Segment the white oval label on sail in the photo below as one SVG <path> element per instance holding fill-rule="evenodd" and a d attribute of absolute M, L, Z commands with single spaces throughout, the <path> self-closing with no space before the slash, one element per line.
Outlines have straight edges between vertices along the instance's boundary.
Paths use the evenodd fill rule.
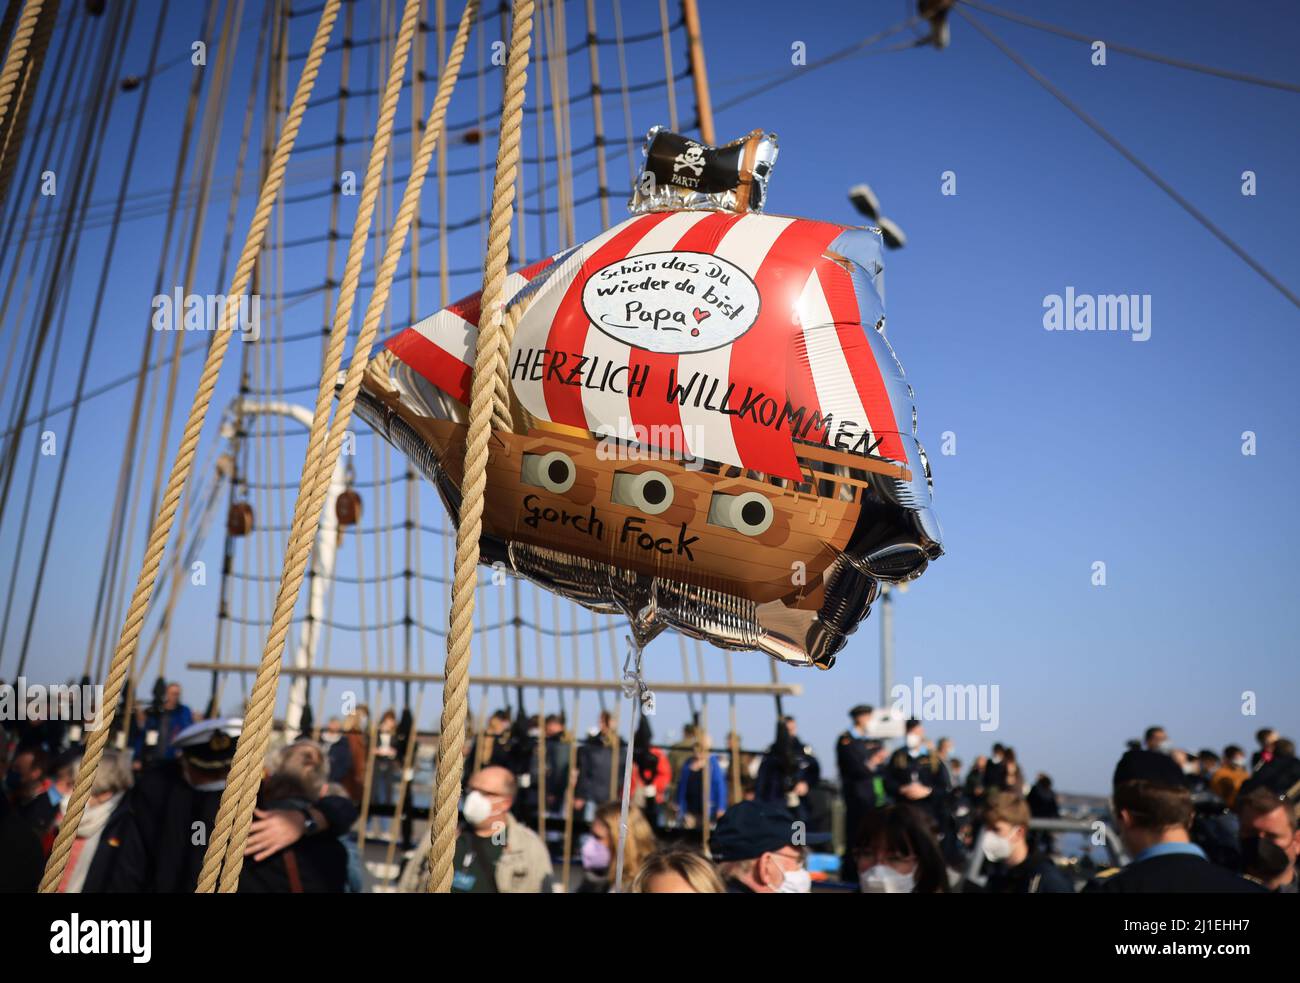
<path fill-rule="evenodd" d="M 738 266 L 711 254 L 683 251 L 662 251 L 631 256 L 596 270 L 584 284 L 582 298 L 584 310 L 593 325 L 610 337 L 634 347 L 660 353 L 681 354 L 707 351 L 729 345 L 746 332 L 757 321 L 761 300 L 754 281 Z"/>

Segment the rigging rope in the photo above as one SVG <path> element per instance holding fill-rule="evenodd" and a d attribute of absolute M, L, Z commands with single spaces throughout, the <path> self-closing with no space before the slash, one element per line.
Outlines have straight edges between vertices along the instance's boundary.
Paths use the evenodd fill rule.
<path fill-rule="evenodd" d="M 965 5 L 994 16 L 1073 40 L 1091 44 L 1099 42 L 1105 44 L 1107 49 L 1141 59 L 1240 82 L 1292 92 L 1300 92 L 1300 84 L 1266 78 L 1205 65 L 1152 52 L 1093 36 L 1083 34 L 975 0 L 961 0 Z"/>
<path fill-rule="evenodd" d="M 1294 305 L 1300 309 L 1300 298 L 1249 254 L 1211 220 L 1112 135 L 1096 120 L 1074 102 L 978 20 L 960 8 L 955 12 L 969 23 L 1014 63 L 1029 75 L 1145 176 L 1177 203 L 1185 211 Z"/>
<path fill-rule="evenodd" d="M 245 713 L 243 731 L 222 798 L 197 885 L 197 893 L 209 893 L 216 888 L 219 874 L 221 893 L 234 893 L 243 864 L 243 852 L 260 782 L 260 770 L 270 736 L 278 679 L 279 661 L 319 520 L 325 489 L 315 494 L 322 477 L 327 485 L 339 447 L 330 457 L 322 446 L 333 431 L 328 425 L 335 378 L 350 324 L 360 272 L 391 139 L 401 81 L 417 22 L 418 0 L 407 0 L 396 52 L 390 70 L 350 244 L 324 370 L 320 382 L 292 524 L 285 550 L 282 577 L 262 661 Z"/>
<path fill-rule="evenodd" d="M 121 55 L 113 56 L 112 50 L 120 32 L 122 37 L 129 37 L 133 11 L 127 11 L 125 25 L 116 13 L 107 29 L 109 43 L 103 51 L 95 70 L 90 76 L 92 84 L 105 101 L 95 103 L 95 112 L 85 118 L 78 145 L 82 149 L 72 177 L 71 207 L 67 210 L 60 238 L 47 260 L 43 297 L 35 333 L 35 344 L 29 348 L 30 370 L 16 397 L 21 405 L 28 405 L 39 371 L 43 366 L 42 354 L 57 307 L 59 311 L 53 350 L 48 360 L 49 372 L 44 407 L 48 408 L 50 392 L 66 325 L 67 305 L 71 295 L 71 273 L 75 268 L 81 244 L 80 228 L 99 167 L 106 142 L 109 118 L 114 94 L 110 86 L 105 93 L 106 81 L 121 67 Z M 0 494 L 0 517 L 4 514 L 21 438 L 16 434 L 8 446 Z M 19 659 L 18 675 L 24 672 L 32 625 L 29 621 Z M 21 539 L 25 538 L 27 509 L 31 502 L 31 483 L 25 504 Z M 38 444 L 33 442 L 33 475 Z"/>
<path fill-rule="evenodd" d="M 441 78 L 412 178 L 404 190 L 401 204 L 384 250 L 382 262 L 338 401 L 338 408 L 325 433 L 337 373 L 328 370 L 322 377 L 321 391 L 309 444 L 314 448 L 326 443 L 317 456 L 309 452 L 295 509 L 294 524 L 285 553 L 284 575 L 259 675 L 250 702 L 240 749 L 245 754 L 241 771 L 238 753 L 221 806 L 227 812 L 227 800 L 238 796 L 238 814 L 226 820 L 227 827 L 237 821 L 238 827 L 230 833 L 221 878 L 222 893 L 235 891 L 260 776 L 257 770 L 270 737 L 281 653 L 315 535 L 333 467 L 338 458 L 373 343 L 389 297 L 393 274 L 398 265 L 459 71 L 478 0 L 469 0 L 453 43 L 445 76 Z M 392 123 L 405 65 L 417 22 L 419 0 L 408 0 L 377 133 L 373 161 L 380 167 L 368 169 L 357 222 L 367 228 L 392 133 Z M 330 349 L 329 368 L 341 364 L 364 248 L 348 258 Z M 220 826 L 210 842 L 198 891 L 211 890 L 219 855 Z"/>
<path fill-rule="evenodd" d="M 97 592 L 95 609 L 88 638 L 83 674 L 89 675 L 97 650 L 100 656 L 95 675 L 102 676 L 103 651 L 111 630 L 113 602 L 109 596 L 116 586 L 115 573 L 119 560 L 137 443 L 140 433 L 141 415 L 154 339 L 156 332 L 147 329 L 141 351 L 140 370 L 136 376 L 126 445 L 123 451 Z M 154 295 L 161 293 L 167 255 L 176 225 L 177 208 L 205 70 L 203 66 L 194 66 L 175 167 L 162 247 L 160 251 L 154 286 Z M 209 0 L 200 22 L 200 37 L 208 37 L 214 25 L 217 5 Z M 157 368 L 164 363 L 160 358 Z"/>
<path fill-rule="evenodd" d="M 157 518 L 146 549 L 145 558 L 104 689 L 104 719 L 87 742 L 81 768 L 57 838 L 52 849 L 40 889 L 42 893 L 53 893 L 62 879 L 71 847 L 108 739 L 119 698 L 137 646 L 145 612 L 151 598 L 178 504 L 179 494 L 188 477 L 212 394 L 233 333 L 234 305 L 227 305 L 221 328 L 213 338 Z M 323 51 L 338 13 L 339 0 L 327 0 L 313 43 L 313 56 L 306 62 L 267 175 L 228 295 L 241 296 L 247 291 L 270 218 L 271 207 L 281 187 L 286 166 L 323 58 Z"/>
<path fill-rule="evenodd" d="M 508 51 L 499 143 L 485 266 L 482 302 L 466 442 L 461 511 L 458 524 L 435 797 L 435 818 L 431 826 L 430 891 L 450 892 L 456 835 L 457 803 L 460 796 L 475 588 L 477 583 L 488 449 L 498 373 L 505 370 L 502 348 L 504 295 L 527 72 L 535 0 L 514 0 L 512 36 Z"/>
<path fill-rule="evenodd" d="M 54 1 L 39 17 L 34 37 L 23 66 L 21 84 L 16 101 L 16 108 L 3 123 L 3 153 L 0 157 L 0 203 L 5 200 L 21 152 L 29 110 L 34 99 L 41 74 L 50 38 L 53 32 L 58 12 L 58 0 Z"/>
<path fill-rule="evenodd" d="M 8 115 L 14 103 L 15 90 L 43 7 L 43 0 L 25 0 L 16 31 L 10 44 L 3 67 L 0 71 L 0 126 L 4 126 L 7 133 L 12 132 Z"/>

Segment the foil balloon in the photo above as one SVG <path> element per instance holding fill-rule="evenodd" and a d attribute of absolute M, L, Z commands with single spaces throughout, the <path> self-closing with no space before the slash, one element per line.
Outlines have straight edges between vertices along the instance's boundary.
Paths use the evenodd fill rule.
<path fill-rule="evenodd" d="M 732 650 L 760 650 L 788 663 L 826 668 L 867 613 L 882 581 L 910 581 L 942 552 L 928 463 L 918 439 L 912 391 L 884 333 L 879 231 L 761 213 L 776 140 L 760 130 L 724 148 L 712 148 L 656 128 L 647 142 L 645 172 L 631 203 L 633 217 L 569 251 L 513 273 L 507 285 L 507 322 L 514 325 L 507 366 L 511 425 L 492 430 L 483 517 L 482 558 L 597 611 L 626 613 L 641 644 L 667 627 Z M 479 315 L 475 294 L 392 337 L 368 370 L 356 411 L 433 481 L 454 521 L 459 516 L 468 406 Z"/>

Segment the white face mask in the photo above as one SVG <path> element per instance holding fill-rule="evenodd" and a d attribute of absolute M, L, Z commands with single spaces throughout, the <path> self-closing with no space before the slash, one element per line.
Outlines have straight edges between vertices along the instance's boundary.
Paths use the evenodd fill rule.
<path fill-rule="evenodd" d="M 908 749 L 915 749 L 920 747 L 922 739 L 920 735 L 914 731 L 907 734 L 905 738 L 905 743 Z"/>
<path fill-rule="evenodd" d="M 1010 857 L 1012 852 L 1012 843 L 1009 838 L 999 835 L 989 828 L 982 833 L 981 842 L 981 849 L 986 859 L 991 862 L 999 862 L 1004 861 Z"/>
<path fill-rule="evenodd" d="M 812 882 L 810 872 L 803 868 L 792 871 L 783 871 L 782 883 L 776 888 L 776 893 L 791 894 L 810 894 Z"/>
<path fill-rule="evenodd" d="M 473 826 L 478 826 L 485 822 L 491 815 L 493 810 L 490 799 L 477 790 L 471 790 L 465 798 L 462 808 L 462 813 L 467 823 Z"/>
<path fill-rule="evenodd" d="M 861 891 L 865 893 L 911 893 L 915 885 L 915 873 L 902 874 L 888 865 L 878 865 L 860 873 L 859 879 Z"/>
<path fill-rule="evenodd" d="M 227 784 L 225 779 L 201 783 L 191 784 L 193 790 L 201 792 L 212 792 L 223 791 Z"/>

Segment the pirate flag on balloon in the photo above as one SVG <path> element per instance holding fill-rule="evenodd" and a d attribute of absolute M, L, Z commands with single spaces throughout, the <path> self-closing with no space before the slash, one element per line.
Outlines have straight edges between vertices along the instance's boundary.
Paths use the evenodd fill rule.
<path fill-rule="evenodd" d="M 917 439 L 912 390 L 884 333 L 879 230 L 762 213 L 777 141 L 760 130 L 716 149 L 656 127 L 646 140 L 645 165 L 629 206 L 632 217 L 569 251 L 516 271 L 507 282 L 509 429 L 497 422 L 490 444 L 481 542 L 482 562 L 506 568 L 596 611 L 627 614 L 640 645 L 667 627 L 729 649 L 758 650 L 789 663 L 827 668 L 870 608 L 882 581 L 910 581 L 943 552 L 926 455 Z M 453 520 L 459 517 L 467 416 L 480 310 L 474 294 L 400 332 L 370 364 L 356 410 L 435 484 Z"/>

